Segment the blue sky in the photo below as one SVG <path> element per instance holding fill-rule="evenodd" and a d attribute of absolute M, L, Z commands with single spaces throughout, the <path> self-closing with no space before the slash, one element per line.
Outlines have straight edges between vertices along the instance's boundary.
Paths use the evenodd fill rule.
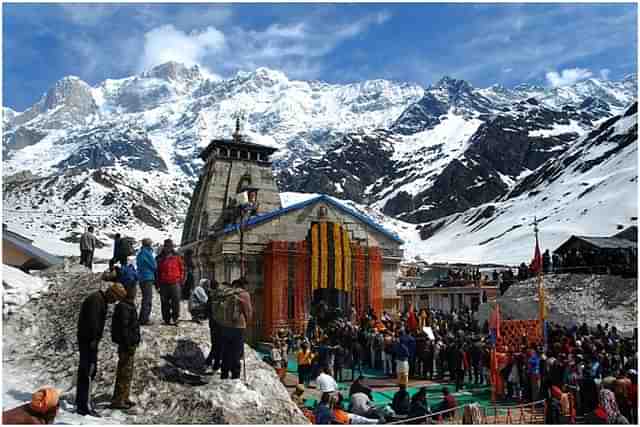
<path fill-rule="evenodd" d="M 291 78 L 345 82 L 383 78 L 429 85 L 445 75 L 466 79 L 478 88 L 496 83 L 510 86 L 524 82 L 546 85 L 564 85 L 591 75 L 615 80 L 637 70 L 637 13 L 635 4 L 363 4 L 42 4 L 4 4 L 3 8 L 3 105 L 22 110 L 33 104 L 56 81 L 66 75 L 76 75 L 93 85 L 105 79 L 129 76 L 168 60 L 199 64 L 215 78 L 227 78 L 241 70 L 251 70 L 261 66 L 282 70 Z"/>

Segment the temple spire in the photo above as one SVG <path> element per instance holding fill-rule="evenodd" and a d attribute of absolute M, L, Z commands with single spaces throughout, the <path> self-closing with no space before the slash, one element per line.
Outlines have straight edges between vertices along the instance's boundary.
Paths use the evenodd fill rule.
<path fill-rule="evenodd" d="M 241 141 L 242 137 L 240 131 L 240 115 L 237 115 L 236 118 L 236 127 L 235 131 L 233 135 L 234 141 L 237 143 Z"/>

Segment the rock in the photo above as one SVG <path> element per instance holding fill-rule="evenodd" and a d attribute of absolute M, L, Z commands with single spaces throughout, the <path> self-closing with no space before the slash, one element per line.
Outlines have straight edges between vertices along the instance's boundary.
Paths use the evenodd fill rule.
<path fill-rule="evenodd" d="M 308 424 L 307 420 L 291 399 L 272 368 L 260 360 L 252 348 L 245 346 L 246 380 L 221 380 L 216 376 L 207 377 L 208 382 L 195 386 L 187 381 L 173 381 L 197 376 L 204 363 L 204 354 L 210 350 L 208 324 L 191 322 L 184 302 L 179 327 L 165 326 L 160 319 L 159 297 L 155 293 L 152 314 L 153 325 L 142 328 L 142 342 L 136 352 L 134 378 L 132 384 L 131 397 L 137 404 L 135 409 L 124 412 L 107 409 L 114 388 L 117 359 L 117 349 L 110 340 L 111 306 L 100 347 L 98 370 L 94 390 L 94 400 L 106 421 L 124 424 L 214 424 L 236 423 L 245 424 Z M 38 383 L 54 385 L 64 391 L 62 407 L 71 407 L 75 394 L 75 377 L 78 360 L 76 333 L 78 310 L 84 298 L 93 291 L 106 288 L 108 283 L 99 281 L 99 274 L 64 272 L 63 267 L 44 272 L 51 285 L 47 298 L 27 303 L 23 310 L 12 315 L 3 325 L 4 369 L 19 368 L 32 373 Z M 162 357 L 170 356 L 172 364 Z M 7 357 L 12 354 L 9 367 Z"/>

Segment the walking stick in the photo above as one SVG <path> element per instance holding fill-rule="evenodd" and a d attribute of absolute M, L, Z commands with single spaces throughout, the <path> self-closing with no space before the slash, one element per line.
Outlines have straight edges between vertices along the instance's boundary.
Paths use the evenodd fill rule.
<path fill-rule="evenodd" d="M 241 214 L 239 232 L 240 230 L 240 260 L 241 278 L 245 279 L 246 268 L 245 264 L 244 247 L 244 229 L 243 229 L 245 213 L 244 210 Z M 242 350 L 243 364 L 243 373 L 245 385 L 247 383 L 246 368 L 246 358 L 244 350 L 244 345 Z"/>

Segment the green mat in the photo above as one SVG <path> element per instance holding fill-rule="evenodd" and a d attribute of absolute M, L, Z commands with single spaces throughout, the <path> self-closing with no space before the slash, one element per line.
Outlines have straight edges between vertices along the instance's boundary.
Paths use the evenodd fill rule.
<path fill-rule="evenodd" d="M 491 406 L 491 390 L 490 386 L 484 385 L 467 385 L 468 389 L 463 389 L 459 392 L 454 392 L 455 388 L 455 384 L 436 384 L 427 385 L 427 400 L 432 409 L 438 406 L 443 399 L 442 390 L 446 386 L 455 397 L 458 405 L 462 405 L 470 403 L 478 403 L 482 406 Z M 373 391 L 372 394 L 374 405 L 379 406 L 391 405 L 396 389 L 384 391 Z M 340 383 L 339 388 L 345 399 L 345 406 L 348 406 L 349 401 L 348 396 L 349 385 L 344 386 Z M 315 399 L 309 399 L 305 401 L 305 406 L 312 408 L 317 403 Z M 420 387 L 410 387 L 407 390 L 412 397 L 417 392 Z"/>

